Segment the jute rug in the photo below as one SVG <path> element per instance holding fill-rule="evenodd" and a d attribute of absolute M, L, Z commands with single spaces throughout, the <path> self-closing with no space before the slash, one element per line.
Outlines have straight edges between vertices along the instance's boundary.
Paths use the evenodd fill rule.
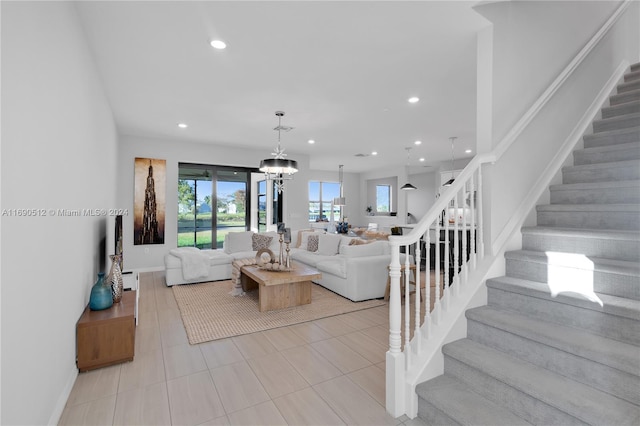
<path fill-rule="evenodd" d="M 316 284 L 312 284 L 312 303 L 305 305 L 267 312 L 258 312 L 258 291 L 252 291 L 243 296 L 234 297 L 229 294 L 232 288 L 232 281 L 225 281 L 173 286 L 173 292 L 178 305 L 190 344 L 194 344 L 291 325 L 350 312 L 381 306 L 387 304 L 382 300 L 373 300 L 358 302 L 353 302 Z"/>

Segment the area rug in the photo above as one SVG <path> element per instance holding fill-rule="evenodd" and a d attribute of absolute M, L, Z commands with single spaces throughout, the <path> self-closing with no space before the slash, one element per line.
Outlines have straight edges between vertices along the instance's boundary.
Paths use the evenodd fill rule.
<path fill-rule="evenodd" d="M 382 300 L 373 300 L 358 302 L 353 302 L 316 284 L 312 284 L 312 304 L 259 313 L 258 306 L 258 291 L 253 291 L 241 296 L 234 297 L 229 294 L 232 288 L 232 280 L 197 284 L 177 285 L 172 287 L 182 318 L 190 344 L 194 344 L 286 326 L 384 305 L 387 303 Z"/>

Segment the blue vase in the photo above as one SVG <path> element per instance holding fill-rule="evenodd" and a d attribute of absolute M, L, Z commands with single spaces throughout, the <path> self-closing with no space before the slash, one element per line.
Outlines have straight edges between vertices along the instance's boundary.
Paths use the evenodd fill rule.
<path fill-rule="evenodd" d="M 110 308 L 113 304 L 113 300 L 110 286 L 104 284 L 104 272 L 98 273 L 98 278 L 91 290 L 89 305 L 90 309 L 95 311 L 102 310 Z"/>

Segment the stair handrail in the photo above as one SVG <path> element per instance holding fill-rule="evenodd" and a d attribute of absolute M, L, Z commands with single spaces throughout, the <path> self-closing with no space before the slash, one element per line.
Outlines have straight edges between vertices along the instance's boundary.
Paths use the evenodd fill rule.
<path fill-rule="evenodd" d="M 405 287 L 405 318 L 410 318 L 408 289 L 410 285 L 408 274 L 405 274 L 405 282 L 401 284 L 400 246 L 405 246 L 409 254 L 409 247 L 415 244 L 415 253 L 420 256 L 420 246 L 419 242 L 423 235 L 427 235 L 432 224 L 437 223 L 443 211 L 447 209 L 470 179 L 477 173 L 480 180 L 478 189 L 478 252 L 480 259 L 484 256 L 484 243 L 481 176 L 480 172 L 484 164 L 495 163 L 503 156 L 538 114 L 582 63 L 620 18 L 633 1 L 624 0 L 605 23 L 510 129 L 497 145 L 488 153 L 475 156 L 460 173 L 449 187 L 445 188 L 434 204 L 408 234 L 389 236 L 391 250 L 391 262 L 389 266 L 390 290 L 389 315 L 389 348 L 386 358 L 386 373 L 387 389 L 385 406 L 391 415 L 405 413 L 405 398 L 416 399 L 416 395 L 409 395 L 411 389 L 404 386 L 404 380 L 390 384 L 389 381 L 397 380 L 410 367 L 413 349 L 412 342 L 416 341 L 417 352 L 420 352 L 421 338 L 410 340 L 409 321 L 405 321 L 405 345 L 403 350 L 401 338 L 402 299 L 400 295 L 400 284 Z M 510 229 L 505 229 L 496 240 L 498 247 L 502 245 Z M 428 309 L 426 311 L 424 328 L 429 336 L 431 323 L 427 323 Z M 420 310 L 420 298 L 416 296 L 416 319 Z M 493 241 L 489 241 L 492 251 L 491 256 L 496 255 Z M 409 256 L 405 256 L 405 267 L 409 267 Z M 420 262 L 416 261 L 419 276 Z M 417 278 L 416 289 L 421 286 Z M 445 294 L 448 294 L 448 286 L 445 285 Z M 421 328 L 416 325 L 416 333 Z M 428 295 L 424 303 L 429 302 Z M 415 401 L 413 410 L 417 410 Z M 436 296 L 436 304 L 440 300 Z M 458 230 L 457 222 L 454 229 Z M 453 291 L 457 292 L 457 285 Z"/>

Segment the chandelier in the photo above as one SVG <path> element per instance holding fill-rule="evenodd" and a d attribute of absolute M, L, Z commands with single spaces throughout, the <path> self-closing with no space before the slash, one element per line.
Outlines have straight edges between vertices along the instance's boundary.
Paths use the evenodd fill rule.
<path fill-rule="evenodd" d="M 280 123 L 285 113 L 282 111 L 276 111 L 275 114 L 278 118 L 278 126 L 273 129 L 278 131 L 278 143 L 275 152 L 270 153 L 275 157 L 273 158 L 268 158 L 261 161 L 259 169 L 260 171 L 265 173 L 265 178 L 275 182 L 278 193 L 282 192 L 284 188 L 284 181 L 292 179 L 292 175 L 298 171 L 297 161 L 284 158 L 287 156 L 281 146 L 280 142 L 281 136 L 281 131 L 290 131 L 293 127 L 284 126 Z"/>

